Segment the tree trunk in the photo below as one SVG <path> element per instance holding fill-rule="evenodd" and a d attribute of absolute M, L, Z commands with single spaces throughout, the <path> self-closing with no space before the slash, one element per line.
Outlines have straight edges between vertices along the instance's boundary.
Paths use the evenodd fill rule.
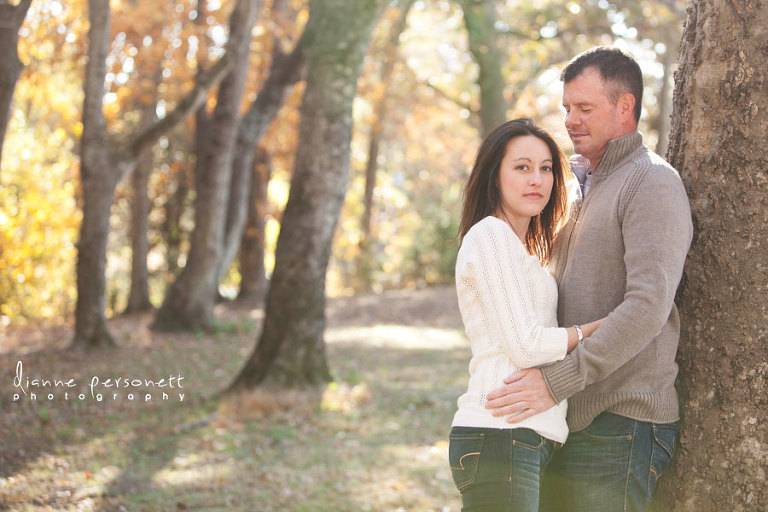
<path fill-rule="evenodd" d="M 83 117 L 83 131 L 81 143 L 81 175 L 83 199 L 83 214 L 77 251 L 77 294 L 75 331 L 73 346 L 77 348 L 89 348 L 114 345 L 114 341 L 106 325 L 105 303 L 106 273 L 106 252 L 109 227 L 110 211 L 119 174 L 106 143 L 106 122 L 102 107 L 104 80 L 106 73 L 106 61 L 110 40 L 110 24 L 111 16 L 109 0 L 89 0 L 89 38 L 88 59 L 86 63 Z"/>
<path fill-rule="evenodd" d="M 496 18 L 496 0 L 462 0 L 461 4 L 468 33 L 470 51 L 473 55 L 479 67 L 479 73 L 477 81 L 480 88 L 480 117 L 484 136 L 506 120 L 507 105 L 504 96 L 505 83 L 501 73 L 501 56 L 498 46 L 495 26 Z"/>
<path fill-rule="evenodd" d="M 31 4 L 31 0 L 21 0 L 18 5 L 10 5 L 7 0 L 0 0 L 0 164 L 2 160 L 2 152 L 4 139 L 11 112 L 11 106 L 16 83 L 24 67 L 18 57 L 18 33 Z"/>
<path fill-rule="evenodd" d="M 132 248 L 131 271 L 131 283 L 128 301 L 125 313 L 150 310 L 152 306 L 149 297 L 147 258 L 149 253 L 148 228 L 148 220 L 150 209 L 150 201 L 148 193 L 149 178 L 153 169 L 154 163 L 152 147 L 146 147 L 138 157 L 137 165 L 132 176 L 131 221 L 131 244 Z M 142 109 L 141 118 L 141 128 L 146 129 L 152 124 L 155 118 L 156 102 L 152 101 Z"/>
<path fill-rule="evenodd" d="M 154 123 L 148 128 L 125 138 L 128 142 L 112 151 L 107 143 L 106 124 L 102 104 L 106 71 L 106 58 L 110 47 L 111 15 L 109 0 L 89 0 L 89 17 L 90 21 L 88 57 L 86 66 L 83 115 L 83 131 L 81 143 L 81 175 L 83 199 L 83 214 L 77 251 L 77 299 L 73 348 L 90 348 L 115 345 L 107 327 L 105 310 L 106 260 L 110 213 L 117 183 L 123 176 L 135 167 L 137 155 L 194 110 L 205 97 L 206 91 L 221 79 L 231 66 L 231 60 L 227 54 L 208 72 L 165 118 Z"/>
<path fill-rule="evenodd" d="M 260 9 L 261 0 L 239 0 L 230 18 L 230 38 L 226 52 L 234 54 L 234 68 L 222 82 L 218 92 L 216 106 L 208 126 L 206 143 L 199 149 L 196 173 L 195 226 L 192 236 L 190 250 L 185 267 L 168 291 L 163 304 L 157 313 L 153 327 L 159 330 L 174 330 L 209 326 L 212 322 L 218 282 L 218 264 L 221 254 L 232 171 L 234 144 L 238 128 L 240 106 L 247 76 L 251 31 Z"/>
<path fill-rule="evenodd" d="M 250 189 L 250 180 L 253 172 L 255 148 L 280 109 L 295 83 L 301 78 L 305 60 L 302 47 L 308 40 L 302 36 L 291 55 L 283 55 L 277 51 L 273 59 L 269 76 L 263 85 L 257 97 L 240 123 L 234 155 L 223 247 L 217 278 L 218 281 L 225 275 L 240 246 L 245 227 L 248 208 L 248 193 Z"/>
<path fill-rule="evenodd" d="M 257 151 L 253 168 L 253 174 L 250 184 L 247 218 L 242 240 L 239 257 L 241 278 L 238 301 L 260 305 L 263 301 L 266 293 L 267 285 L 264 266 L 265 228 L 268 184 L 271 178 L 271 162 L 268 153 L 260 147 Z"/>
<path fill-rule="evenodd" d="M 291 387 L 321 384 L 330 380 L 325 354 L 324 334 L 325 322 L 325 277 L 331 251 L 332 238 L 345 194 L 348 177 L 352 120 L 352 105 L 356 92 L 356 84 L 374 24 L 386 0 L 318 0 L 312 3 L 310 18 L 318 23 L 314 44 L 307 49 L 308 69 L 305 93 L 302 104 L 299 142 L 289 198 L 283 216 L 276 251 L 276 262 L 267 299 L 264 324 L 256 349 L 233 384 L 233 388 L 273 385 Z"/>
<path fill-rule="evenodd" d="M 662 481 L 656 510 L 695 511 L 747 511 L 768 510 L 768 495 L 765 482 L 768 469 L 768 307 L 766 296 L 768 285 L 768 182 L 765 169 L 768 155 L 764 137 L 768 126 L 768 78 L 766 71 L 768 40 L 768 2 L 751 0 L 725 3 L 714 0 L 693 0 L 682 40 L 676 84 L 669 158 L 682 175 L 690 197 L 696 233 L 679 296 L 682 334 L 679 356 L 682 415 L 682 436 L 675 463 Z"/>
<path fill-rule="evenodd" d="M 381 88 L 377 95 L 378 101 L 376 105 L 369 139 L 368 156 L 365 173 L 364 209 L 361 223 L 361 238 L 359 244 L 360 253 L 357 268 L 361 288 L 366 291 L 370 290 L 372 285 L 371 273 L 373 269 L 372 254 L 372 229 L 373 199 L 376 183 L 378 164 L 378 157 L 383 135 L 383 125 L 387 115 L 387 101 L 389 96 L 388 92 L 393 72 L 398 56 L 399 38 L 406 26 L 407 17 L 414 0 L 405 0 L 402 5 L 399 19 L 393 23 L 388 39 L 385 44 L 382 68 L 377 86 Z"/>

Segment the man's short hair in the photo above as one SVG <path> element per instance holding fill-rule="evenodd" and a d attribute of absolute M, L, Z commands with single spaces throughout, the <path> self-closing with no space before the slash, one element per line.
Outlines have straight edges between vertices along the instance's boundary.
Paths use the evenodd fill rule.
<path fill-rule="evenodd" d="M 617 48 L 603 46 L 599 46 L 581 53 L 574 57 L 562 71 L 560 78 L 564 83 L 568 83 L 584 72 L 588 68 L 596 68 L 600 73 L 605 83 L 609 98 L 615 105 L 621 96 L 628 92 L 634 96 L 635 100 L 634 112 L 635 120 L 639 121 L 642 108 L 643 82 L 641 69 L 635 59 Z"/>

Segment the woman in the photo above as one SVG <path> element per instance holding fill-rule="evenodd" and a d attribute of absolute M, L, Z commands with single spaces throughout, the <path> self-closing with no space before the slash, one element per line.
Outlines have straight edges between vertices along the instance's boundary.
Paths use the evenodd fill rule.
<path fill-rule="evenodd" d="M 484 407 L 487 393 L 503 385 L 503 379 L 519 369 L 541 365 L 561 359 L 585 337 L 593 334 L 601 321 L 565 328 L 556 327 L 557 287 L 554 279 L 542 266 L 549 262 L 554 235 L 564 219 L 567 205 L 565 183 L 564 156 L 552 136 L 529 119 L 517 119 L 500 125 L 482 143 L 466 187 L 460 229 L 462 240 L 456 263 L 456 282 L 459 305 L 472 352 L 468 390 L 459 398 L 450 436 L 450 462 L 455 483 L 462 495 L 464 511 L 538 511 L 540 477 L 555 447 L 567 439 L 566 403 L 561 403 L 544 412 L 514 424 L 506 417 L 495 417 Z"/>

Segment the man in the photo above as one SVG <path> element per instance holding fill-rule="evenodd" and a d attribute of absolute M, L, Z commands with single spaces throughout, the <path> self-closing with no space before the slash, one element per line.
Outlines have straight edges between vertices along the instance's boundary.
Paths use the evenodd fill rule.
<path fill-rule="evenodd" d="M 677 440 L 678 400 L 674 385 L 677 369 L 675 359 L 679 336 L 679 317 L 673 302 L 693 233 L 688 199 L 678 173 L 664 160 L 644 146 L 637 128 L 642 103 L 642 74 L 636 61 L 616 48 L 598 47 L 576 56 L 562 72 L 565 124 L 576 151 L 590 165 L 580 177 L 584 197 L 575 204 L 572 215 L 556 244 L 552 269 L 559 286 L 558 318 L 561 326 L 577 325 L 609 315 L 600 328 L 561 361 L 545 367 L 523 370 L 508 377 L 505 386 L 488 395 L 487 407 L 499 416 L 514 414 L 508 421 L 517 422 L 568 399 L 568 421 L 571 433 L 548 467 L 542 491 L 543 510 L 590 512 L 643 511 L 648 509 L 659 476 L 671 459 Z"/>

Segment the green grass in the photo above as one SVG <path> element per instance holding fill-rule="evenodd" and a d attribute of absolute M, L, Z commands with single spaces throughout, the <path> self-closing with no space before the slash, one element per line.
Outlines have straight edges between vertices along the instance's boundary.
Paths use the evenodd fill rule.
<path fill-rule="evenodd" d="M 468 348 L 458 325 L 431 325 L 428 316 L 415 322 L 381 324 L 366 317 L 331 326 L 326 333 L 328 357 L 336 381 L 325 390 L 321 402 L 308 409 L 284 407 L 266 415 L 249 399 L 237 404 L 210 398 L 229 383 L 252 350 L 257 330 L 247 311 L 239 311 L 208 333 L 132 336 L 137 346 L 92 355 L 78 356 L 52 350 L 23 355 L 0 353 L 0 380 L 3 394 L 9 394 L 16 360 L 20 359 L 31 374 L 72 376 L 85 383 L 90 375 L 124 375 L 159 376 L 171 372 L 185 375 L 185 401 L 38 402 L 2 403 L 0 430 L 7 433 L 0 442 L 0 510 L 125 510 L 129 511 L 228 510 L 276 512 L 323 511 L 456 511 L 461 507 L 447 464 L 447 436 L 457 397 L 465 384 Z M 114 330 L 136 331 L 137 318 L 113 325 Z"/>

